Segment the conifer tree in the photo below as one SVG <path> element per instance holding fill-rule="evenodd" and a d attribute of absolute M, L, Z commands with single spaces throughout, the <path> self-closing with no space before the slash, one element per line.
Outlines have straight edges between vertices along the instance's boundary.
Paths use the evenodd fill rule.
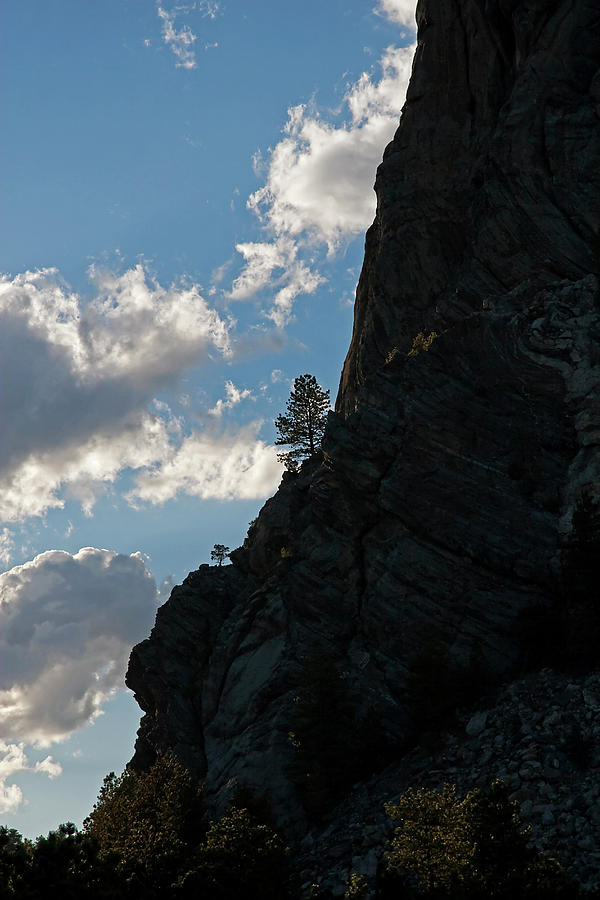
<path fill-rule="evenodd" d="M 305 374 L 296 378 L 286 406 L 286 415 L 280 414 L 274 422 L 279 435 L 275 445 L 289 445 L 291 450 L 278 454 L 279 460 L 283 462 L 288 470 L 295 471 L 299 462 L 316 453 L 322 441 L 328 412 L 330 407 L 329 390 L 324 391 L 313 375 Z"/>
<path fill-rule="evenodd" d="M 117 870 L 130 891 L 126 896 L 155 900 L 170 896 L 169 887 L 187 862 L 192 851 L 202 836 L 201 816 L 203 812 L 202 795 L 188 771 L 170 755 L 158 756 L 156 761 L 144 774 L 126 770 L 118 777 L 112 772 L 105 779 L 94 808 L 84 822 L 84 833 L 98 842 L 100 859 L 114 859 Z"/>
<path fill-rule="evenodd" d="M 216 561 L 218 566 L 220 567 L 225 559 L 229 556 L 230 552 L 230 548 L 224 545 L 220 544 L 215 544 L 211 553 L 211 560 Z"/>

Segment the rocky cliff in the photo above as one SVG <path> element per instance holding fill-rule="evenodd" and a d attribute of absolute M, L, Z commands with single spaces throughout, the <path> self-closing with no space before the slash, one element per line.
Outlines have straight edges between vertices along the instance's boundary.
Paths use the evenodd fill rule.
<path fill-rule="evenodd" d="M 294 703 L 309 657 L 334 659 L 355 702 L 357 722 L 375 713 L 382 743 L 399 758 L 414 722 L 409 700 L 414 661 L 434 641 L 448 656 L 448 666 L 510 679 L 520 659 L 514 624 L 525 609 L 551 603 L 575 504 L 584 491 L 598 490 L 600 470 L 600 0 L 419 0 L 418 44 L 410 87 L 398 130 L 376 175 L 377 215 L 367 235 L 365 259 L 357 293 L 354 333 L 320 456 L 307 460 L 298 475 L 287 474 L 228 566 L 193 571 L 159 611 L 151 637 L 133 649 L 127 680 L 144 712 L 133 764 L 143 768 L 159 750 L 170 749 L 203 778 L 210 803 L 224 802 L 235 783 L 265 791 L 280 825 L 301 837 L 308 829 L 289 772 Z"/>

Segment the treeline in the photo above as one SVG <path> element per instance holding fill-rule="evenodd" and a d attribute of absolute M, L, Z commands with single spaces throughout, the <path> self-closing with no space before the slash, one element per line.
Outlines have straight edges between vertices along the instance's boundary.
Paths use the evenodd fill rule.
<path fill-rule="evenodd" d="M 106 777 L 97 801 L 81 832 L 70 823 L 35 841 L 24 840 L 15 830 L 0 827 L 0 897 L 36 900 L 58 897 L 62 900 L 180 900 L 295 900 L 302 894 L 294 873 L 294 860 L 282 837 L 268 823 L 267 806 L 240 792 L 226 815 L 216 822 L 206 822 L 201 791 L 181 764 L 165 755 L 144 775 L 131 772 Z M 485 790 L 475 790 L 460 798 L 453 787 L 446 786 L 442 791 L 410 790 L 385 810 L 398 825 L 386 847 L 382 847 L 376 884 L 370 884 L 355 872 L 348 879 L 345 898 L 377 897 L 381 900 L 567 900 L 599 898 L 600 894 L 585 894 L 555 862 L 531 847 L 529 831 L 519 819 L 518 804 L 509 799 L 507 787 L 498 781 Z M 330 896 L 315 884 L 309 893 L 314 900 Z"/>
<path fill-rule="evenodd" d="M 292 896 L 287 886 L 290 879 L 289 852 L 280 837 L 248 809 L 234 806 L 217 822 L 206 822 L 201 790 L 194 782 L 189 772 L 170 756 L 163 756 L 144 774 L 126 771 L 118 777 L 113 773 L 106 777 L 97 801 L 80 832 L 70 823 L 33 842 L 22 838 L 14 829 L 0 828 L 0 899 L 39 900 L 57 897 L 63 900 L 143 900 L 202 898 L 222 900 Z"/>

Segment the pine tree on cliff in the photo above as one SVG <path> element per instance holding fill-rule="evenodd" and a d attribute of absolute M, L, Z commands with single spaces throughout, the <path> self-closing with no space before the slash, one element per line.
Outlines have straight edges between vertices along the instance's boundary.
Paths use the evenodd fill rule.
<path fill-rule="evenodd" d="M 215 544 L 211 553 L 211 560 L 216 561 L 219 567 L 221 566 L 224 560 L 229 557 L 230 552 L 230 548 L 224 545 L 220 544 Z"/>
<path fill-rule="evenodd" d="M 306 374 L 296 378 L 286 406 L 287 415 L 280 414 L 274 422 L 279 435 L 275 445 L 289 445 L 291 450 L 277 454 L 279 459 L 291 471 L 296 471 L 299 462 L 316 453 L 322 441 L 328 412 L 330 408 L 329 390 L 324 391 L 313 375 Z"/>

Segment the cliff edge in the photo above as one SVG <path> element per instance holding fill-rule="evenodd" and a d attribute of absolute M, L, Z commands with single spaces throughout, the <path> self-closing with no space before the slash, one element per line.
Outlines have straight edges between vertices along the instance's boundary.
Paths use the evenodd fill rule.
<path fill-rule="evenodd" d="M 277 494 L 267 502 L 229 567 L 202 567 L 188 576 L 158 613 L 151 637 L 133 649 L 127 679 L 144 713 L 132 765 L 143 769 L 159 751 L 170 750 L 204 780 L 207 799 L 218 808 L 238 784 L 266 794 L 279 824 L 301 838 L 309 827 L 290 772 L 295 699 L 311 659 L 330 659 L 352 697 L 359 726 L 375 721 L 387 761 L 401 756 L 414 729 L 414 662 L 434 645 L 447 655 L 449 669 L 492 680 L 512 678 L 521 655 L 514 627 L 524 611 L 550 604 L 561 575 L 574 506 L 583 495 L 600 491 L 600 0 L 420 0 L 417 8 L 418 40 L 413 73 L 400 125 L 376 175 L 377 215 L 367 235 L 364 265 L 357 292 L 354 332 L 321 453 L 304 463 L 298 476 L 286 473 Z"/>

